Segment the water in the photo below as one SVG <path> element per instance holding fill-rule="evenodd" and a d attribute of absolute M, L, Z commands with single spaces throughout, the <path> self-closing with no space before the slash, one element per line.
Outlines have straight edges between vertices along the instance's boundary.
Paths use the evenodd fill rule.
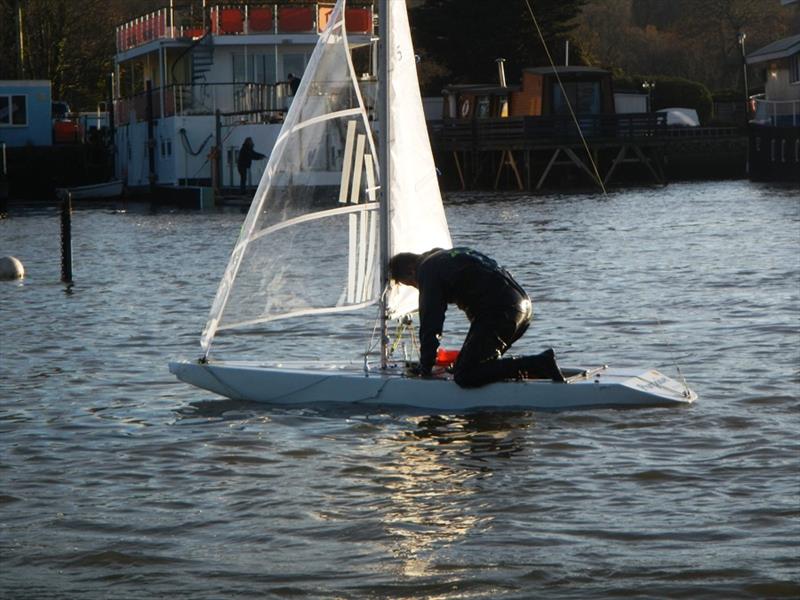
<path fill-rule="evenodd" d="M 58 214 L 48 209 L 17 211 L 0 223 L 0 255 L 16 255 L 28 270 L 24 282 L 0 282 L 0 598 L 625 598 L 800 598 L 800 418 L 800 195 L 797 190 L 738 182 L 689 184 L 599 195 L 544 196 L 453 195 L 446 211 L 456 242 L 482 249 L 510 268 L 534 296 L 536 321 L 517 349 L 532 352 L 552 344 L 567 365 L 649 365 L 674 375 L 676 363 L 701 399 L 690 408 L 426 417 L 418 414 L 273 408 L 223 400 L 174 381 L 165 367 L 170 358 L 198 356 L 198 334 L 243 216 L 238 212 L 151 212 L 144 206 L 79 208 L 73 218 L 75 286 L 68 293 L 59 282 Z M 289 325 L 281 335 L 253 336 L 243 344 L 251 352 L 284 344 L 288 355 L 312 355 L 331 341 L 323 328 Z M 348 327 L 336 351 L 356 356 L 367 342 Z M 450 311 L 446 343 L 456 347 L 465 323 Z"/>

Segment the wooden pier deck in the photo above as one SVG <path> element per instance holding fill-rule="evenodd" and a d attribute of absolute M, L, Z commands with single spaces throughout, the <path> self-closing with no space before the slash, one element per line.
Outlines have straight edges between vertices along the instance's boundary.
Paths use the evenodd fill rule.
<path fill-rule="evenodd" d="M 644 177 L 659 184 L 667 182 L 665 162 L 670 154 L 712 154 L 720 147 L 734 148 L 739 155 L 747 147 L 747 132 L 737 127 L 681 127 L 667 126 L 665 116 L 657 114 L 630 114 L 626 115 L 577 115 L 581 131 L 597 168 L 596 173 L 572 118 L 567 116 L 488 118 L 467 120 L 449 119 L 430 123 L 433 146 L 439 160 L 451 160 L 461 189 L 471 189 L 492 183 L 497 190 L 503 181 L 520 190 L 540 190 L 558 173 L 574 178 L 577 172 L 583 184 L 598 186 L 613 183 L 624 169 L 630 174 L 632 165 Z"/>

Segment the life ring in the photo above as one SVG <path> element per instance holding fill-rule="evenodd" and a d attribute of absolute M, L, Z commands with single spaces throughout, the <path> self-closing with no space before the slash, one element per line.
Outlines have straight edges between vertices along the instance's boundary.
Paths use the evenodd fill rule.
<path fill-rule="evenodd" d="M 471 107 L 470 98 L 465 98 L 461 100 L 460 110 L 460 114 L 462 118 L 468 117 L 470 112 Z"/>

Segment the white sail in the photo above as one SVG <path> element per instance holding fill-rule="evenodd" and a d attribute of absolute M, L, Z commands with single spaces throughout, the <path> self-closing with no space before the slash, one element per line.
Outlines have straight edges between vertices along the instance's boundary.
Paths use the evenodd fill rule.
<path fill-rule="evenodd" d="M 352 62 L 344 24 L 344 0 L 339 1 L 314 51 L 276 143 L 216 295 L 200 344 L 207 355 L 216 332 L 246 328 L 280 318 L 356 309 L 376 302 L 380 293 L 379 227 L 377 193 L 379 178 L 374 140 Z"/>
<path fill-rule="evenodd" d="M 390 0 L 388 18 L 391 27 L 388 71 L 390 119 L 389 161 L 391 204 L 389 214 L 390 256 L 400 252 L 422 253 L 435 247 L 450 248 L 452 244 L 443 206 L 424 115 L 416 68 L 416 60 L 412 44 L 405 0 Z M 390 317 L 396 318 L 417 310 L 418 293 L 416 289 L 403 286 L 393 286 L 389 293 L 387 308 Z"/>

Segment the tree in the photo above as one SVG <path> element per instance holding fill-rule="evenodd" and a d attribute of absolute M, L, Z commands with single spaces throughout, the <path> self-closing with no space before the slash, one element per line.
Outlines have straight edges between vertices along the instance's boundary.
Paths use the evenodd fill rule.
<path fill-rule="evenodd" d="M 681 77 L 701 82 L 712 89 L 741 88 L 742 66 L 737 33 L 746 32 L 748 49 L 753 50 L 797 31 L 800 24 L 800 5 L 782 6 L 775 0 L 707 0 L 701 3 L 690 0 L 590 0 L 580 16 L 574 39 L 591 64 L 613 67 L 625 73 Z"/>
<path fill-rule="evenodd" d="M 564 64 L 564 43 L 585 0 L 505 0 L 501 3 L 478 0 L 428 0 L 410 10 L 410 20 L 416 49 L 422 58 L 420 73 L 421 85 L 431 92 L 438 92 L 446 83 L 485 83 L 497 81 L 495 58 L 505 57 L 509 81 L 519 80 L 523 68 L 549 64 L 528 8 L 529 2 L 556 63 Z"/>
<path fill-rule="evenodd" d="M 0 53 L 0 79 L 45 79 L 51 81 L 53 98 L 68 101 L 74 109 L 94 109 L 98 102 L 106 98 L 106 80 L 113 70 L 113 58 L 115 51 L 115 25 L 129 18 L 140 15 L 162 4 L 159 0 L 137 0 L 133 2 L 121 0 L 0 0 L 0 43 L 6 52 Z M 20 23 L 22 28 L 23 50 L 21 54 L 18 44 Z"/>

